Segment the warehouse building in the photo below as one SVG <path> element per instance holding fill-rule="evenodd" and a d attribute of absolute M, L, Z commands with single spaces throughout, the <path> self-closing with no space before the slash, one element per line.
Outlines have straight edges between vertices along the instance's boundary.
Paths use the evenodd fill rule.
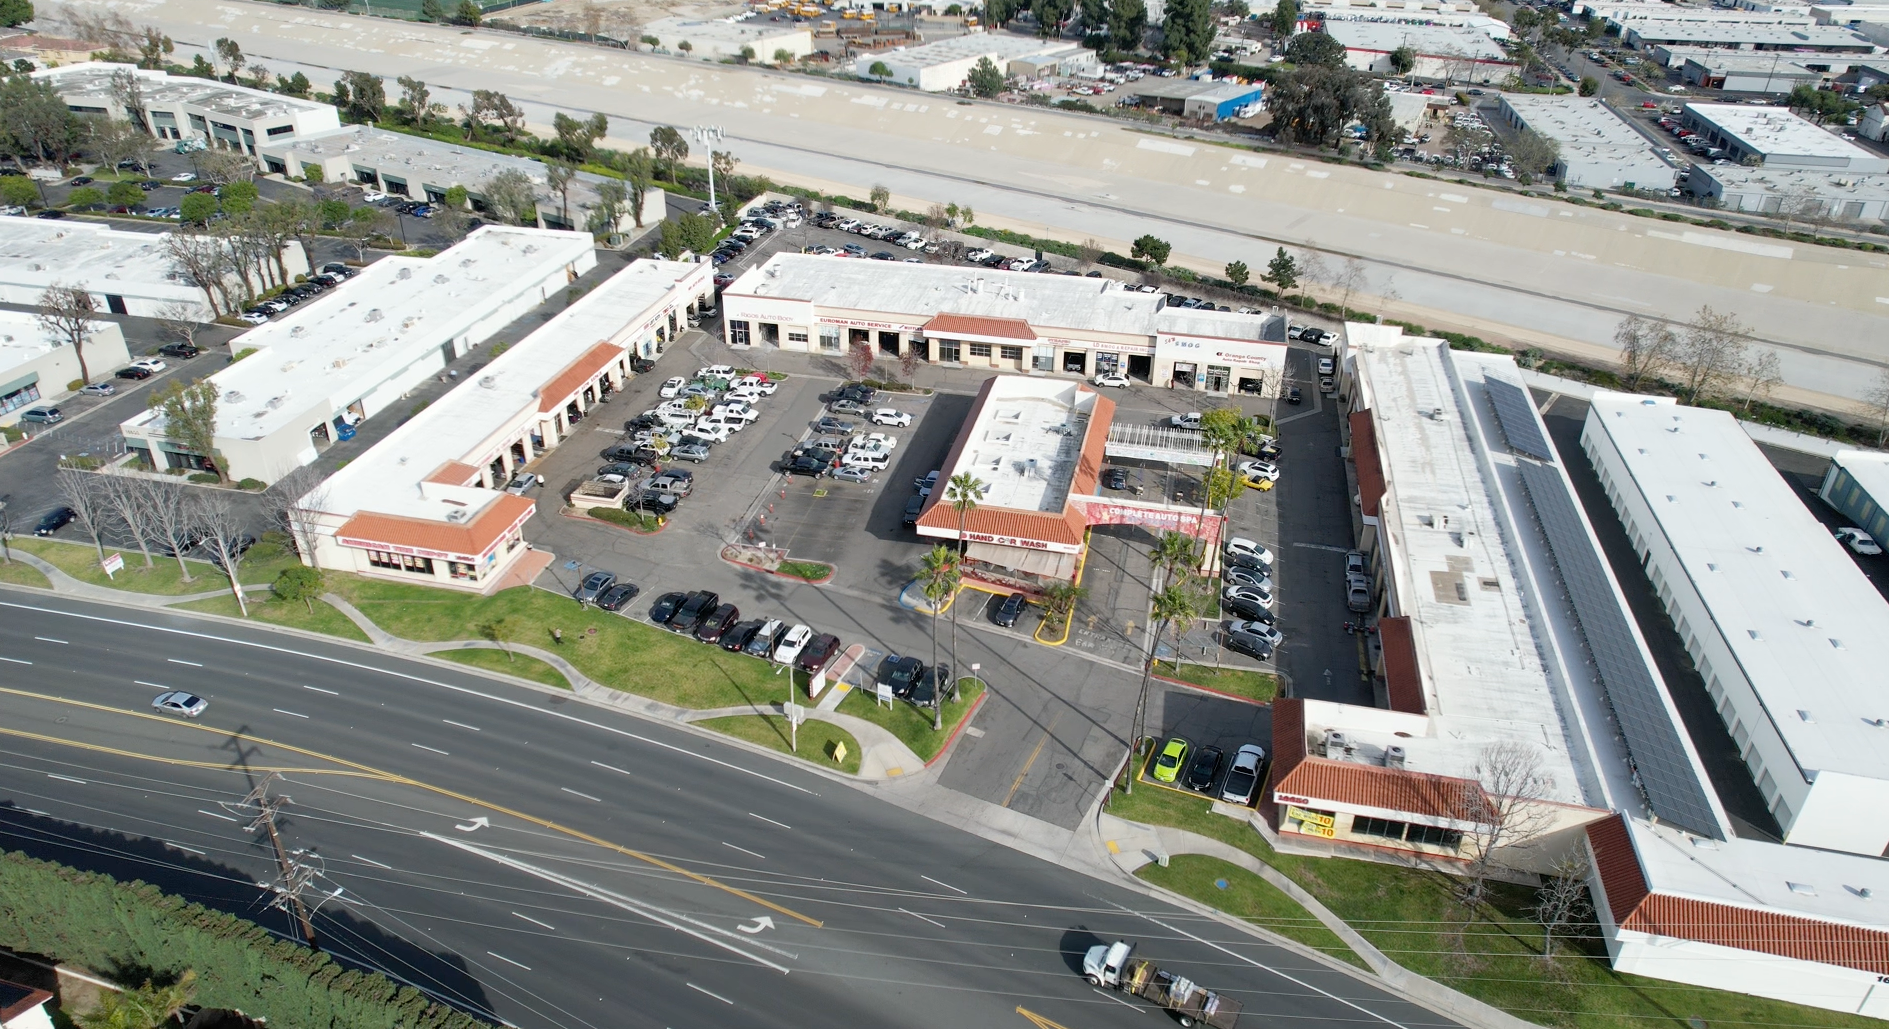
<path fill-rule="evenodd" d="M 636 33 L 641 36 L 652 36 L 659 40 L 658 46 L 666 51 L 682 53 L 681 43 L 688 42 L 688 56 L 707 60 L 735 59 L 741 57 L 743 48 L 750 48 L 754 63 L 773 64 L 778 50 L 786 50 L 792 61 L 797 61 L 813 52 L 812 34 L 809 29 L 759 21 L 749 22 L 736 15 L 732 18 L 705 20 L 670 17 L 655 19 L 641 26 Z"/>
<path fill-rule="evenodd" d="M 1733 92 L 1785 94 L 1800 85 L 1819 88 L 1836 76 L 1847 74 L 1855 60 L 1838 55 L 1795 55 L 1782 52 L 1760 53 L 1688 47 L 1660 48 L 1670 68 L 1676 66 L 1682 81 L 1688 85 Z"/>
<path fill-rule="evenodd" d="M 1889 173 L 1889 160 L 1846 141 L 1839 136 L 1783 108 L 1716 103 L 1690 103 L 1683 108 L 1682 123 L 1726 151 L 1726 158 L 1736 165 L 1754 159 L 1769 169 L 1804 168 L 1860 174 Z"/>
<path fill-rule="evenodd" d="M 152 469 L 199 468 L 216 459 L 227 477 L 272 480 L 311 461 L 334 440 L 351 438 L 358 422 L 399 408 L 400 397 L 594 267 L 597 260 L 589 234 L 487 225 L 433 258 L 384 257 L 324 296 L 233 339 L 233 350 L 254 352 L 210 377 L 220 390 L 214 455 L 195 453 L 165 433 L 162 414 L 150 410 L 120 424 L 127 447 Z"/>
<path fill-rule="evenodd" d="M 34 77 L 50 83 L 74 112 L 132 121 L 162 140 L 197 139 L 257 156 L 262 146 L 340 127 L 337 109 L 328 104 L 206 79 L 138 69 L 131 65 L 88 62 L 37 72 Z M 131 75 L 137 84 L 144 109 L 142 119 L 114 96 L 114 75 Z"/>
<path fill-rule="evenodd" d="M 1506 79 L 1517 70 L 1514 60 L 1486 33 L 1474 27 L 1334 19 L 1326 22 L 1323 30 L 1346 47 L 1348 66 L 1356 70 L 1384 75 L 1397 74 L 1391 65 L 1391 55 L 1400 48 L 1410 48 L 1418 55 L 1410 75 L 1419 79 L 1449 84 L 1458 83 L 1492 84 Z"/>
<path fill-rule="evenodd" d="M 82 380 L 80 372 L 80 354 L 62 338 L 46 331 L 31 312 L 0 310 L 0 424 L 15 424 L 23 410 L 67 396 L 69 383 Z M 100 320 L 92 322 L 93 334 L 83 347 L 83 359 L 91 381 L 109 380 L 111 372 L 130 361 L 123 332 L 116 322 Z"/>
<path fill-rule="evenodd" d="M 1612 107 L 1593 98 L 1505 93 L 1500 97 L 1500 110 L 1505 120 L 1518 131 L 1532 131 L 1559 144 L 1559 154 L 1552 172 L 1556 180 L 1570 187 L 1605 189 L 1631 188 L 1669 190 L 1675 182 L 1676 170 L 1645 136 L 1626 123 Z"/>
<path fill-rule="evenodd" d="M 1889 541 L 1889 454 L 1873 451 L 1843 450 L 1835 454 L 1819 488 L 1818 495 L 1847 519 L 1849 525 L 1863 529 L 1879 541 Z"/>
<path fill-rule="evenodd" d="M 1693 195 L 1717 200 L 1725 210 L 1790 216 L 1797 220 L 1863 224 L 1889 219 L 1889 176 L 1831 172 L 1800 168 L 1754 168 L 1737 165 L 1698 165 L 1693 168 L 1685 187 Z"/>
<path fill-rule="evenodd" d="M 1621 30 L 1628 44 L 1636 49 L 1649 50 L 1654 47 L 1700 47 L 1750 51 L 1784 51 L 1800 57 L 1804 54 L 1873 54 L 1879 50 L 1875 43 L 1850 29 L 1835 26 L 1768 24 L 1714 17 L 1705 21 L 1653 20 L 1627 22 Z"/>
<path fill-rule="evenodd" d="M 1729 413 L 1678 406 L 1673 400 L 1603 392 L 1594 398 L 1581 441 L 1742 756 L 1789 844 L 1881 857 L 1889 846 L 1889 747 L 1884 747 L 1880 673 L 1889 663 L 1889 606 L 1844 550 L 1810 514 Z"/>
<path fill-rule="evenodd" d="M 1069 42 L 991 31 L 979 31 L 913 47 L 863 53 L 858 56 L 853 67 L 854 74 L 864 79 L 880 79 L 871 69 L 882 62 L 889 70 L 882 79 L 930 92 L 944 92 L 964 85 L 972 68 L 985 57 L 1008 75 L 1013 62 L 1030 60 L 1070 49 Z"/>
<path fill-rule="evenodd" d="M 651 347 L 658 330 L 676 331 L 696 306 L 712 296 L 711 265 L 639 259 L 603 283 L 484 366 L 470 379 L 421 411 L 300 500 L 314 566 L 378 577 L 486 592 L 532 581 L 552 556 L 523 546 L 522 527 L 536 508 L 532 499 L 504 491 L 514 474 L 577 432 L 577 425 L 631 377 L 631 360 Z"/>
<path fill-rule="evenodd" d="M 839 355 L 865 344 L 881 359 L 895 361 L 909 352 L 927 364 L 987 370 L 1087 376 L 1115 371 L 1157 385 L 1221 394 L 1275 395 L 1284 371 L 1286 323 L 1281 317 L 1167 307 L 1163 294 L 1140 292 L 1113 279 L 995 271 L 954 266 L 871 261 L 786 253 L 746 272 L 723 291 L 723 327 L 728 345 Z"/>
<path fill-rule="evenodd" d="M 205 292 L 175 268 L 165 249 L 166 234 L 118 230 L 96 222 L 0 216 L 0 303 L 34 306 L 45 289 L 55 284 L 87 287 L 100 311 L 151 318 L 180 317 L 207 322 L 216 317 Z M 310 270 L 299 242 L 286 243 L 280 258 L 291 278 Z M 230 272 L 227 284 L 233 293 L 240 294 L 236 273 Z"/>
<path fill-rule="evenodd" d="M 1392 24 L 1408 24 L 1470 27 L 1496 40 L 1508 40 L 1513 33 L 1507 23 L 1484 13 L 1472 4 L 1415 0 L 1360 0 L 1354 3 L 1347 0 L 1315 0 L 1300 6 L 1301 19 L 1310 19 L 1323 25 L 1338 21 L 1356 21 Z"/>
<path fill-rule="evenodd" d="M 1259 110 L 1263 102 L 1263 83 L 1246 84 L 1208 80 L 1146 78 L 1122 87 L 1123 91 L 1145 109 L 1158 110 L 1188 119 L 1219 121 L 1250 116 Z"/>

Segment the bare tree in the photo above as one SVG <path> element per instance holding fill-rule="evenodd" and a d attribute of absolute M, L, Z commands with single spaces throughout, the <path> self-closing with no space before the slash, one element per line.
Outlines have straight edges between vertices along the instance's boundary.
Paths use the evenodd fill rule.
<path fill-rule="evenodd" d="M 1622 372 L 1628 390 L 1637 392 L 1643 382 L 1650 379 L 1656 381 L 1673 367 L 1678 355 L 1679 339 L 1667 325 L 1630 314 L 1620 322 L 1616 329 L 1614 340 L 1621 353 Z"/>
<path fill-rule="evenodd" d="M 172 300 L 159 309 L 157 317 L 163 331 L 184 343 L 194 345 L 196 336 L 203 326 L 197 318 L 198 309 L 194 305 Z"/>
<path fill-rule="evenodd" d="M 84 349 L 97 329 L 93 318 L 98 308 L 85 284 L 70 285 L 55 282 L 39 296 L 36 316 L 38 324 L 48 335 L 73 348 L 79 365 L 81 379 L 89 384 L 90 380 Z"/>
<path fill-rule="evenodd" d="M 192 491 L 183 485 L 146 480 L 147 488 L 140 491 L 144 520 L 154 540 L 177 561 L 182 582 L 187 583 L 195 581 L 183 554 L 196 542 L 195 527 L 198 506 Z"/>
<path fill-rule="evenodd" d="M 209 550 L 213 560 L 223 570 L 243 618 L 248 616 L 247 605 L 240 580 L 240 564 L 252 539 L 244 531 L 244 520 L 231 503 L 227 494 L 219 491 L 196 496 L 190 506 L 194 507 L 203 545 Z"/>
<path fill-rule="evenodd" d="M 105 559 L 103 539 L 110 511 L 99 487 L 99 477 L 92 472 L 75 467 L 62 465 L 55 474 L 55 483 L 61 498 L 74 514 L 74 518 L 92 539 L 101 562 Z"/>
<path fill-rule="evenodd" d="M 1478 781 L 1466 782 L 1459 816 L 1475 826 L 1464 837 L 1471 850 L 1458 896 L 1464 908 L 1473 909 L 1482 902 L 1498 850 L 1535 840 L 1552 825 L 1552 816 L 1543 803 L 1548 794 L 1548 778 L 1543 770 L 1541 752 L 1530 744 L 1504 740 L 1484 747 L 1477 758 Z"/>
<path fill-rule="evenodd" d="M 103 499 L 136 544 L 143 556 L 146 569 L 156 565 L 150 547 L 151 535 L 147 520 L 148 507 L 145 494 L 159 483 L 126 473 L 119 469 L 108 467 L 99 474 Z"/>
<path fill-rule="evenodd" d="M 1333 282 L 1333 273 L 1322 253 L 1308 245 L 1298 262 L 1298 278 L 1302 284 L 1315 284 L 1321 286 L 1330 286 Z"/>
<path fill-rule="evenodd" d="M 1767 401 L 1775 388 L 1783 383 L 1780 355 L 1773 348 L 1761 348 L 1751 355 L 1744 368 L 1745 391 L 1744 410 L 1748 413 L 1755 402 Z"/>
<path fill-rule="evenodd" d="M 1084 239 L 1078 246 L 1078 259 L 1081 266 L 1086 269 L 1092 267 L 1099 261 L 1104 250 L 1100 243 L 1092 237 Z"/>
<path fill-rule="evenodd" d="M 228 279 L 233 263 L 229 249 L 218 237 L 197 229 L 179 227 L 160 237 L 162 247 L 174 270 L 202 290 L 213 317 L 236 309 L 229 294 Z"/>
<path fill-rule="evenodd" d="M 1716 312 L 1708 306 L 1702 306 L 1680 335 L 1678 357 L 1689 402 L 1696 403 L 1702 396 L 1716 394 L 1742 373 L 1745 363 L 1745 328 L 1734 314 Z"/>
<path fill-rule="evenodd" d="M 1542 954 L 1543 962 L 1552 961 L 1556 934 L 1570 926 L 1584 921 L 1593 910 L 1589 894 L 1590 865 L 1584 854 L 1576 852 L 1563 857 L 1554 864 L 1544 879 L 1531 912 L 1544 931 Z"/>
<path fill-rule="evenodd" d="M 320 526 L 320 515 L 328 498 L 324 474 L 313 465 L 303 465 L 285 473 L 272 484 L 262 497 L 272 527 L 287 534 L 298 556 L 312 559 L 316 536 Z"/>
<path fill-rule="evenodd" d="M 1874 383 L 1864 394 L 1863 400 L 1868 404 L 1869 413 L 1879 431 L 1878 448 L 1889 444 L 1889 367 L 1881 368 Z"/>
<path fill-rule="evenodd" d="M 1340 308 L 1340 317 L 1348 319 L 1350 316 L 1350 302 L 1354 293 L 1362 289 L 1366 283 L 1364 264 L 1355 257 L 1347 257 L 1343 262 L 1333 284 L 1341 293 Z"/>

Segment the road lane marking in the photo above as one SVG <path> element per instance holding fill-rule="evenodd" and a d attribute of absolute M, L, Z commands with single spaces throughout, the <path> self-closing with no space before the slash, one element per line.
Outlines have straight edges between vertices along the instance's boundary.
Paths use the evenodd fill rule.
<path fill-rule="evenodd" d="M 1046 728 L 1044 734 L 1032 751 L 1024 766 L 1015 779 L 1002 806 L 1008 808 L 1016 795 L 1034 763 L 1039 757 L 1050 737 L 1050 730 L 1054 724 L 1053 718 L 1050 725 Z"/>
<path fill-rule="evenodd" d="M 594 766 L 602 768 L 628 776 L 633 774 L 625 770 L 611 765 L 600 763 L 594 760 L 589 763 Z"/>
<path fill-rule="evenodd" d="M 280 708 L 274 708 L 274 712 L 304 719 L 309 719 L 307 715 Z"/>
<path fill-rule="evenodd" d="M 168 847 L 200 856 L 207 856 L 207 851 L 189 847 L 170 841 L 163 841 Z"/>
<path fill-rule="evenodd" d="M 237 822 L 241 820 L 225 814 L 204 809 L 198 809 L 198 813 L 204 814 L 230 822 Z"/>
<path fill-rule="evenodd" d="M 169 689 L 169 687 L 159 684 L 141 680 L 134 680 L 134 684 L 162 690 Z"/>
<path fill-rule="evenodd" d="M 302 687 L 304 689 L 335 696 L 339 696 L 338 691 L 331 690 L 304 684 Z"/>
<path fill-rule="evenodd" d="M 902 908 L 898 908 L 898 910 L 919 919 L 923 920 L 940 928 L 947 928 L 944 924 L 936 921 L 924 915 Z"/>
<path fill-rule="evenodd" d="M 54 773 L 47 773 L 48 777 L 73 783 L 84 785 L 89 784 L 84 780 L 72 777 Z"/>
<path fill-rule="evenodd" d="M 502 961 L 520 968 L 527 971 L 533 970 L 528 966 L 492 951 L 487 951 L 488 955 Z"/>
<path fill-rule="evenodd" d="M 168 662 L 200 668 L 204 666 L 201 663 L 172 658 L 168 658 Z"/>
<path fill-rule="evenodd" d="M 69 645 L 69 641 L 40 636 L 34 636 L 35 640 L 65 645 Z"/>
<path fill-rule="evenodd" d="M 17 659 L 6 657 L 0 657 L 0 661 L 22 665 L 32 666 L 33 662 L 26 660 Z"/>
<path fill-rule="evenodd" d="M 428 746 L 412 742 L 411 746 L 445 756 L 450 756 L 449 752 Z"/>
<path fill-rule="evenodd" d="M 556 930 L 554 926 L 531 917 L 514 911 L 510 913 L 514 916 L 539 926 L 545 929 L 555 932 Z"/>
<path fill-rule="evenodd" d="M 477 732 L 483 731 L 477 727 L 458 722 L 448 719 L 442 719 L 443 723 Z"/>
<path fill-rule="evenodd" d="M 750 816 L 786 829 L 792 830 L 792 827 L 773 819 L 750 812 Z"/>
<path fill-rule="evenodd" d="M 728 1005 L 732 1006 L 734 1002 L 713 992 L 691 983 L 685 982 L 685 985 L 692 989 L 718 1000 Z"/>
<path fill-rule="evenodd" d="M 383 869 L 392 870 L 392 866 L 387 865 L 382 863 L 357 854 L 351 854 L 350 857 L 370 865 Z"/>
<path fill-rule="evenodd" d="M 1144 1008 L 1121 999 L 1121 998 L 1093 986 L 1091 991 L 1139 1012 L 1143 1012 L 1153 1010 L 1150 1008 Z"/>
<path fill-rule="evenodd" d="M 601 798 L 597 797 L 568 788 L 561 788 L 561 791 L 595 802 L 602 803 Z"/>
<path fill-rule="evenodd" d="M 766 860 L 765 856 L 752 851 L 727 842 L 723 840 L 723 845 L 730 848 L 755 857 L 761 860 Z"/>
<path fill-rule="evenodd" d="M 946 883 L 940 881 L 928 876 L 921 875 L 921 877 L 936 884 L 952 890 L 962 895 L 968 895 L 968 892 Z"/>

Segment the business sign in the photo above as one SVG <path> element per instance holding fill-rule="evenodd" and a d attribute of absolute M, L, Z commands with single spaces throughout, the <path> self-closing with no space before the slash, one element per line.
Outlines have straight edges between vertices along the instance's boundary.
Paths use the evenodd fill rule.
<path fill-rule="evenodd" d="M 1082 545 L 1078 543 L 1072 544 L 967 531 L 961 537 L 968 541 L 1039 551 L 1078 554 L 1082 552 Z M 960 538 L 956 530 L 948 527 L 942 528 L 921 525 L 917 528 L 920 534 L 944 538 Z"/>
<path fill-rule="evenodd" d="M 1287 809 L 1287 817 L 1308 825 L 1312 825 L 1330 828 L 1335 825 L 1333 816 L 1303 809 L 1297 806 L 1289 805 Z"/>
<path fill-rule="evenodd" d="M 1283 367 L 1287 346 L 1283 343 L 1163 335 L 1158 337 L 1158 351 L 1171 351 L 1170 356 L 1185 357 L 1195 361 L 1252 367 L 1265 366 Z"/>
<path fill-rule="evenodd" d="M 101 562 L 101 569 L 111 578 L 115 577 L 115 573 L 124 567 L 124 560 L 121 553 L 112 553 Z"/>
<path fill-rule="evenodd" d="M 472 563 L 478 560 L 475 556 L 377 541 L 348 537 L 338 537 L 336 541 L 343 546 L 432 559 L 457 561 L 463 563 Z"/>
<path fill-rule="evenodd" d="M 1335 828 L 1331 826 L 1321 826 L 1314 824 L 1301 824 L 1300 829 L 1302 833 L 1329 839 L 1335 838 Z"/>
<path fill-rule="evenodd" d="M 889 330 L 911 333 L 921 333 L 923 329 L 922 324 L 903 324 L 878 321 L 825 317 L 819 319 L 820 324 L 844 328 L 859 328 Z"/>
<path fill-rule="evenodd" d="M 1295 804 L 1302 805 L 1311 803 L 1309 798 L 1279 792 L 1275 792 L 1275 801 L 1279 803 L 1284 803 L 1290 805 Z"/>

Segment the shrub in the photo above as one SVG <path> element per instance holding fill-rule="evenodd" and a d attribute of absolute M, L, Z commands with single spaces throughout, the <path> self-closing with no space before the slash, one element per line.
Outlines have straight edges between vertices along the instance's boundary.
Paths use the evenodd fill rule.
<path fill-rule="evenodd" d="M 84 379 L 73 379 L 66 385 L 66 389 L 70 392 L 75 392 L 87 384 Z"/>
<path fill-rule="evenodd" d="M 213 473 L 207 472 L 196 472 L 188 474 L 188 481 L 194 483 L 201 483 L 212 484 L 220 481 L 219 477 Z"/>
<path fill-rule="evenodd" d="M 261 480 L 251 477 L 246 477 L 237 482 L 237 488 L 247 491 L 261 491 L 267 488 L 267 484 Z"/>
<path fill-rule="evenodd" d="M 652 532 L 661 528 L 662 524 L 657 517 L 640 511 L 629 511 L 618 508 L 597 507 L 590 509 L 590 517 L 637 531 Z"/>

